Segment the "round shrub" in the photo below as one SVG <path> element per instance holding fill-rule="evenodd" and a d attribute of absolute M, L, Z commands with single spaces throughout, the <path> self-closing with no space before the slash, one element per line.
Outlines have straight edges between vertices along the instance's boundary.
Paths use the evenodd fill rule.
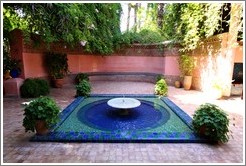
<path fill-rule="evenodd" d="M 160 79 L 155 85 L 155 94 L 158 95 L 163 96 L 167 96 L 168 92 L 168 87 L 166 81 L 164 79 Z"/>
<path fill-rule="evenodd" d="M 38 86 L 37 90 L 38 88 L 39 90 L 39 96 L 44 95 L 42 96 L 49 94 L 50 91 L 48 82 L 45 80 L 36 78 L 34 79 L 36 83 Z"/>
<path fill-rule="evenodd" d="M 24 81 L 25 82 L 21 85 L 20 89 L 21 97 L 26 98 L 33 98 L 41 96 L 45 96 L 45 95 L 49 94 L 49 86 L 47 81 L 42 79 L 36 78 L 29 78 Z"/>
<path fill-rule="evenodd" d="M 89 81 L 89 76 L 85 73 L 78 73 L 75 78 L 76 85 L 77 84 L 78 84 L 83 80 Z"/>
<path fill-rule="evenodd" d="M 90 83 L 86 80 L 82 80 L 77 86 L 76 84 L 76 88 L 77 92 L 76 90 L 76 96 L 85 96 L 85 97 L 89 96 L 91 91 L 91 87 Z"/>
<path fill-rule="evenodd" d="M 223 143 L 228 142 L 229 138 L 228 134 L 229 130 L 228 128 L 229 126 L 229 120 L 227 116 L 228 116 L 221 108 L 213 104 L 207 103 L 199 106 L 195 112 L 193 118 L 192 124 L 195 132 L 199 134 L 199 135 L 208 139 L 214 142 L 221 142 Z"/>

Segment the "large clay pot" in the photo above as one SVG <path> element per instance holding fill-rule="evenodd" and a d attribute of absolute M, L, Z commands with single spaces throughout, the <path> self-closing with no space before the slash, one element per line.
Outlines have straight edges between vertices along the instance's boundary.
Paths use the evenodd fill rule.
<path fill-rule="evenodd" d="M 36 120 L 35 125 L 36 134 L 39 135 L 46 135 L 49 131 L 49 129 L 48 129 L 45 121 L 43 120 Z"/>
<path fill-rule="evenodd" d="M 175 83 L 174 83 L 176 88 L 180 88 L 181 86 L 181 85 L 180 81 L 175 81 Z"/>
<path fill-rule="evenodd" d="M 190 90 L 192 82 L 192 76 L 184 76 L 184 78 L 183 85 L 185 90 Z"/>

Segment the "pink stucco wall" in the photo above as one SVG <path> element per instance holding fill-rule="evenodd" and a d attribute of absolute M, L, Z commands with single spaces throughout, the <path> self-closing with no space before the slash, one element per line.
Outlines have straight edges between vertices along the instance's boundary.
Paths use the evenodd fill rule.
<path fill-rule="evenodd" d="M 74 55 L 68 54 L 68 63 L 71 74 L 75 74 L 81 72 L 140 72 L 153 73 L 173 75 L 178 75 L 179 73 L 177 68 L 176 58 L 174 57 L 153 57 L 131 56 L 106 56 L 84 55 Z M 45 69 L 45 65 L 43 59 L 43 53 L 23 53 L 24 67 L 24 78 L 35 77 L 44 77 L 48 76 L 48 75 Z M 163 64 L 166 63 L 166 67 L 165 64 Z"/>
<path fill-rule="evenodd" d="M 43 54 L 41 53 L 23 53 L 23 57 L 24 73 L 24 78 L 37 77 L 46 77 L 47 75 L 47 73 L 45 69 Z"/>
<path fill-rule="evenodd" d="M 84 56 L 79 56 L 79 71 L 82 72 L 140 72 L 159 73 L 163 73 L 164 63 L 163 57 L 156 57 L 136 56 L 101 56 L 88 55 Z"/>
<path fill-rule="evenodd" d="M 150 73 L 161 74 L 169 76 L 179 76 L 179 72 L 177 60 L 179 53 L 177 52 L 178 48 L 173 48 L 171 49 L 163 46 L 164 49 L 159 49 L 160 46 L 154 45 L 143 46 L 137 44 L 110 55 L 94 55 L 85 53 L 81 47 L 75 50 L 71 50 L 65 47 L 60 43 L 57 44 L 53 44 L 51 50 L 57 52 L 63 52 L 67 53 L 68 59 L 68 64 L 71 74 L 75 74 L 81 72 L 137 72 Z M 34 47 L 30 44 L 28 45 L 24 44 L 23 39 L 22 32 L 19 30 L 14 30 L 12 34 L 18 39 L 17 42 L 13 42 L 11 49 L 12 51 L 11 55 L 18 55 L 17 58 L 22 60 L 23 67 L 22 72 L 22 79 L 33 77 L 47 77 L 49 73 L 47 73 L 44 61 L 44 54 L 47 50 L 42 45 L 39 47 Z M 18 54 L 15 53 L 16 50 L 18 50 Z"/>
<path fill-rule="evenodd" d="M 172 75 L 179 76 L 180 74 L 179 66 L 178 61 L 178 56 L 169 56 L 165 57 L 165 64 L 164 68 L 166 76 L 167 75 Z"/>

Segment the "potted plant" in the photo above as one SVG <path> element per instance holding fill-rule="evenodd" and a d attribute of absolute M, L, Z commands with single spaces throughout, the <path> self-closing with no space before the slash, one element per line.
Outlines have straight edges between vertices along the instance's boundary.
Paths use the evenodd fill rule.
<path fill-rule="evenodd" d="M 199 135 L 208 139 L 213 142 L 221 142 L 223 143 L 228 142 L 229 138 L 228 134 L 229 130 L 228 128 L 229 126 L 229 120 L 224 110 L 223 110 L 219 107 L 213 104 L 207 103 L 200 105 L 200 106 L 195 112 L 193 116 L 192 124 L 195 132 L 199 134 Z"/>
<path fill-rule="evenodd" d="M 63 53 L 61 53 L 47 52 L 45 55 L 45 62 L 49 73 L 52 79 L 54 84 L 53 85 L 58 88 L 62 88 L 63 84 L 63 79 L 68 73 L 69 72 L 68 67 L 68 63 L 67 54 Z"/>
<path fill-rule="evenodd" d="M 158 95 L 163 96 L 167 96 L 168 92 L 168 87 L 166 82 L 165 79 L 161 78 L 163 79 L 160 79 L 160 80 L 156 82 L 155 87 L 155 94 Z"/>
<path fill-rule="evenodd" d="M 13 79 L 14 78 L 20 77 L 19 76 L 21 73 L 21 67 L 20 69 L 21 60 L 14 59 L 7 55 L 5 55 L 3 61 L 4 61 L 3 64 L 4 75 L 6 79 L 10 78 L 10 75 Z"/>
<path fill-rule="evenodd" d="M 80 82 L 77 86 L 76 84 L 76 97 L 81 96 L 83 96 L 88 97 L 90 94 L 91 90 L 91 86 L 89 82 L 90 81 L 88 81 L 85 79 L 81 81 Z"/>
<path fill-rule="evenodd" d="M 25 127 L 25 132 L 30 131 L 34 132 L 36 129 L 36 133 L 39 135 L 43 135 L 48 133 L 49 132 L 49 128 L 59 120 L 59 111 L 60 109 L 52 98 L 46 96 L 42 96 L 38 98 L 37 98 L 32 101 L 25 107 L 24 112 L 23 126 Z"/>
<path fill-rule="evenodd" d="M 184 54 L 180 56 L 178 60 L 179 66 L 181 72 L 183 77 L 184 77 L 183 84 L 185 90 L 189 90 L 191 88 L 192 80 L 192 72 L 195 66 L 194 63 L 194 58 L 192 56 L 185 54 Z"/>

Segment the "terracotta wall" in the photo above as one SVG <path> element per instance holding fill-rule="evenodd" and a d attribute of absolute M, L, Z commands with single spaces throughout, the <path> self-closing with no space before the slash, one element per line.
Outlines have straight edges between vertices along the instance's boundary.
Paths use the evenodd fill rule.
<path fill-rule="evenodd" d="M 74 49 L 68 48 L 64 45 L 60 43 L 58 44 L 51 45 L 51 50 L 59 52 L 66 52 L 68 56 L 68 63 L 71 74 L 75 74 L 81 72 L 136 72 L 153 73 L 162 74 L 166 75 L 169 83 L 174 82 L 179 76 L 179 72 L 177 60 L 176 60 L 179 55 L 178 51 L 178 47 L 172 48 L 168 48 L 164 46 L 156 45 L 141 45 L 137 44 L 120 50 L 113 54 L 109 55 L 96 55 L 86 54 L 81 46 Z M 18 30 L 13 31 L 13 35 L 19 39 L 18 42 L 22 41 L 22 44 L 20 45 L 16 43 L 10 49 L 14 50 L 18 47 L 20 51 L 19 52 L 18 56 L 23 62 L 23 67 L 22 78 L 37 77 L 47 77 L 48 75 L 46 70 L 43 56 L 45 51 L 47 51 L 41 42 L 40 47 L 35 47 L 31 44 L 23 44 L 22 33 Z"/>
<path fill-rule="evenodd" d="M 243 49 L 241 45 L 234 47 L 230 48 L 228 45 L 228 40 L 229 34 L 225 32 L 224 34 L 218 35 L 210 38 L 204 41 L 202 45 L 197 49 L 191 52 L 195 59 L 196 65 L 195 69 L 193 73 L 193 79 L 192 86 L 194 89 L 198 89 L 204 91 L 208 90 L 216 84 L 218 84 L 222 87 L 224 87 L 223 95 L 228 96 L 230 92 L 232 77 L 233 72 L 234 62 L 239 62 L 243 63 Z"/>
<path fill-rule="evenodd" d="M 241 42 L 240 41 L 238 46 L 234 48 L 235 59 L 234 60 L 235 63 L 243 63 L 244 59 L 243 61 L 243 43 Z"/>
<path fill-rule="evenodd" d="M 164 67 L 163 57 L 158 57 L 136 56 L 121 56 L 117 55 L 109 56 L 105 56 L 85 55 L 68 55 L 70 72 L 74 73 L 81 72 L 140 72 L 159 73 L 163 73 L 163 65 Z"/>

